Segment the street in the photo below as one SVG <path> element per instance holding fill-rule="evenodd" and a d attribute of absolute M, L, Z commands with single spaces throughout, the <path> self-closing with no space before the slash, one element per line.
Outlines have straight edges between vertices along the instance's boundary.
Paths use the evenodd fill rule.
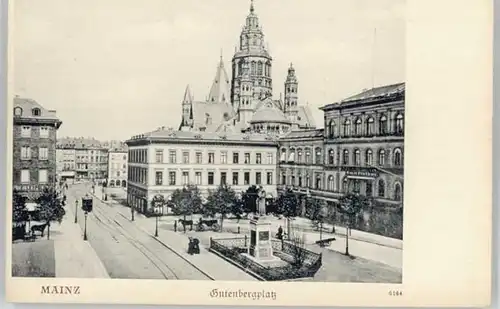
<path fill-rule="evenodd" d="M 98 199 L 94 198 L 93 211 L 87 216 L 87 236 L 89 242 L 104 265 L 111 278 L 138 279 L 168 279 L 199 280 L 210 280 L 211 278 L 181 257 L 175 252 L 167 248 L 150 235 L 139 228 L 118 212 Z M 90 184 L 78 184 L 70 187 L 66 193 L 68 202 L 67 207 L 75 207 L 75 199 L 79 200 L 77 216 L 83 235 L 85 216 L 81 208 L 81 197 L 91 190 Z"/>

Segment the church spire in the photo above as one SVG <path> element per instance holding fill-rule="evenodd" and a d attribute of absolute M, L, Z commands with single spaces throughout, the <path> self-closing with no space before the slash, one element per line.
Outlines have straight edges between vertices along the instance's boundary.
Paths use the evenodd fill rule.
<path fill-rule="evenodd" d="M 251 0 L 250 11 L 251 15 L 252 14 L 254 13 L 254 2 L 255 1 Z"/>
<path fill-rule="evenodd" d="M 183 100 L 182 103 L 192 103 L 193 99 L 190 88 L 189 83 L 186 87 Z"/>
<path fill-rule="evenodd" d="M 217 68 L 215 77 L 212 84 L 208 97 L 208 102 L 213 103 L 230 103 L 230 93 L 229 95 L 230 84 L 228 76 L 224 66 L 222 54 L 222 49 L 221 51 L 220 60 Z"/>

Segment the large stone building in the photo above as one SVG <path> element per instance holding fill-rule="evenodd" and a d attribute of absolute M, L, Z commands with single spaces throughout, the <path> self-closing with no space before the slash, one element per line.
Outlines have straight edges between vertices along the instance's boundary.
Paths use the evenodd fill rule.
<path fill-rule="evenodd" d="M 204 196 L 208 196 L 208 190 L 215 189 L 221 184 L 227 184 L 239 192 L 245 191 L 252 184 L 261 185 L 266 192 L 268 198 L 276 197 L 277 139 L 269 136 L 234 133 L 184 132 L 161 128 L 155 131 L 133 137 L 127 142 L 129 149 L 128 177 L 127 196 L 128 204 L 141 212 L 148 212 L 151 206 L 151 201 L 154 196 L 160 194 L 168 199 L 175 189 L 180 189 L 189 184 L 195 184 Z"/>
<path fill-rule="evenodd" d="M 36 101 L 31 99 L 16 97 L 14 100 L 13 123 L 13 189 L 27 197 L 29 201 L 34 201 L 43 189 L 48 186 L 54 186 L 56 182 L 56 147 L 57 131 L 63 122 L 56 117 L 56 111 L 46 109 Z"/>
<path fill-rule="evenodd" d="M 75 148 L 70 145 L 62 145 L 59 143 L 57 143 L 56 154 L 56 161 L 57 177 L 59 181 L 66 182 L 64 181 L 74 182 L 76 174 L 76 152 Z"/>

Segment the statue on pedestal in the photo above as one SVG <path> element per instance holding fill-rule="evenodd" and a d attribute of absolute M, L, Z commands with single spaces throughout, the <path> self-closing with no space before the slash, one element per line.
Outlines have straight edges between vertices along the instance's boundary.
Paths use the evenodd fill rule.
<path fill-rule="evenodd" d="M 258 212 L 259 216 L 265 216 L 266 214 L 266 203 L 265 199 L 266 193 L 261 187 L 258 194 L 257 204 L 258 206 Z"/>

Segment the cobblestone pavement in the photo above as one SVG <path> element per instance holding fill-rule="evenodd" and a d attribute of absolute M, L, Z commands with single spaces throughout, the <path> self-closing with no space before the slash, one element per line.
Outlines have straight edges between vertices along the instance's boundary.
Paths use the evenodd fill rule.
<path fill-rule="evenodd" d="M 105 266 L 111 278 L 146 279 L 181 279 L 210 280 L 211 278 L 179 256 L 173 251 L 165 247 L 150 235 L 146 233 L 120 214 L 99 200 L 94 197 L 94 208 L 87 218 L 87 232 L 88 240 Z M 73 185 L 68 191 L 68 207 L 74 206 L 75 197 L 79 199 L 87 193 L 90 185 Z M 85 216 L 78 208 L 78 222 L 83 230 Z"/>

